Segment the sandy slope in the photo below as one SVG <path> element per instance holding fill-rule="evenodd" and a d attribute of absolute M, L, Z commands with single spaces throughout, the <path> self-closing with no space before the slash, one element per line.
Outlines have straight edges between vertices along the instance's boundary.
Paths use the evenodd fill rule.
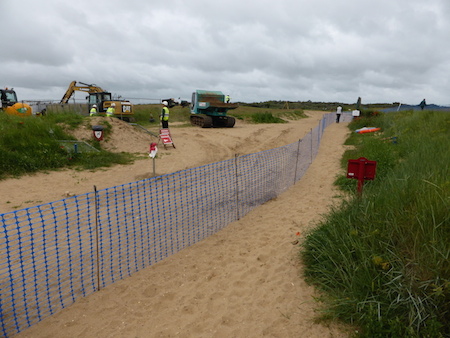
<path fill-rule="evenodd" d="M 298 259 L 298 245 L 292 243 L 301 242 L 303 235 L 337 198 L 332 183 L 339 170 L 339 160 L 344 150 L 343 143 L 347 134 L 346 124 L 332 124 L 325 132 L 318 156 L 304 177 L 294 186 L 277 198 L 257 208 L 240 220 L 231 224 L 216 234 L 158 263 L 81 300 L 51 317 L 20 333 L 17 337 L 278 337 L 346 337 L 346 333 L 335 328 L 314 323 L 315 311 L 318 307 L 313 298 L 314 291 L 301 277 L 302 266 Z M 272 148 L 296 141 L 317 125 L 323 113 L 309 112 L 310 118 L 281 125 L 249 125 L 238 123 L 234 129 L 171 128 L 176 149 L 160 150 L 156 174 L 166 173 L 234 157 L 235 153 L 244 154 Z M 95 184 L 100 189 L 152 176 L 151 161 L 147 158 L 129 166 L 117 166 L 104 171 L 88 173 L 68 170 L 54 173 L 42 174 L 0 182 L 1 192 L 8 188 L 11 193 L 6 197 L 2 194 L 0 204 L 2 212 L 63 198 L 65 194 L 89 192 Z M 123 130 L 112 137 L 109 146 L 122 150 L 146 153 L 153 138 L 122 125 Z M 117 144 L 118 139 L 127 140 Z"/>
<path fill-rule="evenodd" d="M 74 170 L 63 170 L 55 172 L 34 174 L 19 178 L 0 181 L 0 213 L 11 211 L 62 199 L 73 194 L 80 194 L 93 191 L 94 185 L 101 189 L 136 181 L 153 176 L 153 168 L 151 160 L 148 156 L 149 144 L 158 140 L 138 128 L 113 118 L 108 118 L 113 127 L 112 135 L 104 144 L 106 149 L 119 152 L 123 151 L 142 154 L 144 158 L 128 166 L 115 166 L 107 169 L 94 172 L 82 172 Z M 322 112 L 308 112 L 309 118 L 284 124 L 258 125 L 245 124 L 238 120 L 234 128 L 224 129 L 205 129 L 193 127 L 179 128 L 174 126 L 171 130 L 176 149 L 170 148 L 166 150 L 160 144 L 156 166 L 156 174 L 160 175 L 219 161 L 232 158 L 237 154 L 247 154 L 273 148 L 294 142 L 301 138 L 317 125 L 323 114 Z M 93 139 L 93 133 L 89 126 L 76 132 L 77 139 Z M 96 125 L 101 117 L 92 118 L 92 125 Z M 154 128 L 151 132 L 158 134 L 158 129 Z"/>

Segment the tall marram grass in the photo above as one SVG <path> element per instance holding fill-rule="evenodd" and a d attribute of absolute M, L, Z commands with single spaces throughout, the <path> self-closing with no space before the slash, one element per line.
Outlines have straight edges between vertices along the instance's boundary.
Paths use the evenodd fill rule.
<path fill-rule="evenodd" d="M 353 134 L 348 141 L 357 147 L 346 154 L 346 158 L 363 156 L 378 163 L 377 178 L 365 185 L 362 198 L 353 197 L 345 200 L 340 207 L 335 207 L 306 238 L 301 253 L 306 266 L 305 273 L 307 280 L 324 290 L 322 298 L 327 306 L 326 315 L 354 324 L 362 337 L 450 337 L 450 331 L 450 115 L 444 112 L 418 111 L 382 115 L 369 121 L 363 119 L 350 124 L 353 129 L 369 124 L 382 127 L 382 134 Z M 336 181 L 347 185 L 341 177 Z"/>

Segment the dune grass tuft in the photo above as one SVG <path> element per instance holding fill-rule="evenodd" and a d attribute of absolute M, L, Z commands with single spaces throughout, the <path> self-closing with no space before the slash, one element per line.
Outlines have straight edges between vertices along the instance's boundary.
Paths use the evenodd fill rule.
<path fill-rule="evenodd" d="M 450 158 L 450 114 L 443 112 L 417 111 L 385 114 L 374 118 L 356 120 L 349 125 L 352 131 L 366 125 L 381 127 L 383 132 L 376 134 L 352 134 L 347 142 L 356 147 L 346 153 L 343 160 L 343 167 L 349 158 L 365 157 L 378 162 L 376 179 L 365 184 L 362 199 L 356 196 L 356 180 L 349 180 L 342 176 L 335 182 L 354 197 L 346 199 L 340 207 L 336 207 L 306 238 L 300 254 L 306 265 L 306 279 L 323 291 L 323 299 L 328 306 L 327 315 L 358 326 L 362 337 L 444 337 L 450 335 Z"/>

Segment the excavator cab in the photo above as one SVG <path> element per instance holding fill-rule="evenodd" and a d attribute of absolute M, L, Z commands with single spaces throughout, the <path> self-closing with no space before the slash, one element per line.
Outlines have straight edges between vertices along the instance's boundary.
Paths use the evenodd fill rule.
<path fill-rule="evenodd" d="M 0 89 L 1 95 L 2 108 L 6 107 L 7 106 L 11 106 L 16 103 L 18 102 L 17 97 L 17 96 L 14 90 L 11 90 L 7 88 L 5 89 Z"/>
<path fill-rule="evenodd" d="M 32 115 L 32 108 L 27 104 L 22 102 L 18 102 L 16 92 L 12 89 L 4 88 L 6 89 L 0 89 L 1 105 L 1 109 L 7 113 L 7 114 L 21 116 L 27 116 Z"/>
<path fill-rule="evenodd" d="M 111 93 L 107 92 L 98 92 L 94 93 L 89 93 L 88 101 L 89 111 L 94 104 L 98 106 L 98 112 L 101 114 L 106 113 L 106 111 L 114 102 L 115 106 L 115 111 L 114 116 L 125 121 L 130 122 L 134 121 L 133 114 L 132 105 L 129 101 L 125 100 L 112 100 Z"/>
<path fill-rule="evenodd" d="M 112 101 L 111 97 L 111 93 L 107 92 L 98 92 L 94 93 L 90 93 L 88 97 L 89 108 L 93 107 L 91 106 L 96 104 L 99 109 L 99 112 L 105 112 L 107 108 L 108 107 L 104 107 L 104 102 L 108 101 Z"/>
<path fill-rule="evenodd" d="M 17 114 L 13 114 L 14 109 L 12 107 L 18 103 L 16 92 L 12 89 L 4 88 L 6 89 L 0 89 L 1 101 L 1 108 L 5 111 L 10 114 L 16 115 Z M 25 111 L 20 111 L 21 113 L 25 113 Z M 28 115 L 30 114 L 25 114 Z"/>

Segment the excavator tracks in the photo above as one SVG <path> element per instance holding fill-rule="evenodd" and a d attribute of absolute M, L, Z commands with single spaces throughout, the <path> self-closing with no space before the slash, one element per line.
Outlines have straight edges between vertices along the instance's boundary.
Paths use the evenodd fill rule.
<path fill-rule="evenodd" d="M 210 116 L 202 114 L 192 114 L 190 117 L 191 124 L 198 126 L 202 128 L 212 128 L 210 127 L 218 128 L 222 127 L 230 128 L 234 127 L 235 123 L 235 118 L 230 116 Z"/>
<path fill-rule="evenodd" d="M 209 116 L 201 114 L 197 114 L 195 115 L 191 115 L 190 118 L 191 124 L 198 126 L 202 128 L 209 128 L 213 127 L 213 119 Z"/>

